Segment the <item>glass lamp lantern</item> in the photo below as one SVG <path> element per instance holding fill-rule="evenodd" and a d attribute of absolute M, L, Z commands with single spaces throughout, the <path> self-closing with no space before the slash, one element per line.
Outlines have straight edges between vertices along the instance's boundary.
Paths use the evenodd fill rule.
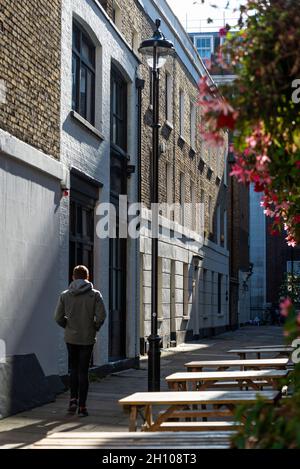
<path fill-rule="evenodd" d="M 165 38 L 160 29 L 161 21 L 160 19 L 157 19 L 155 23 L 156 25 L 156 29 L 152 38 L 144 40 L 141 44 L 139 48 L 139 52 L 145 56 L 147 63 L 152 70 L 156 70 L 162 67 L 165 63 L 168 56 L 174 54 L 174 47 L 173 43 Z"/>

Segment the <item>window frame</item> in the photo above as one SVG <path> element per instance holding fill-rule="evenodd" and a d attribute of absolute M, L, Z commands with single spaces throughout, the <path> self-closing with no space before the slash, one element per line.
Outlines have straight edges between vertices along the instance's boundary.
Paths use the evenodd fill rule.
<path fill-rule="evenodd" d="M 128 137 L 128 84 L 122 75 L 117 68 L 112 63 L 111 72 L 111 101 L 110 124 L 110 138 L 111 144 L 115 147 L 120 150 L 123 155 L 127 153 Z M 119 99 L 120 113 L 114 109 L 114 98 Z M 114 123 L 116 123 L 116 141 L 114 141 Z M 116 86 L 116 96 L 114 96 L 114 85 Z"/>
<path fill-rule="evenodd" d="M 185 176 L 184 172 L 180 172 L 180 186 L 179 190 L 180 204 L 180 224 L 183 226 L 185 226 L 185 201 L 186 197 L 185 186 Z"/>
<path fill-rule="evenodd" d="M 181 88 L 179 91 L 179 132 L 180 138 L 184 140 L 184 123 L 185 105 L 185 99 L 184 92 Z"/>
<path fill-rule="evenodd" d="M 90 38 L 88 34 L 84 29 L 77 21 L 73 19 L 72 32 L 72 109 L 93 126 L 95 125 L 95 94 L 96 86 L 95 88 L 96 76 L 96 46 Z M 80 94 L 82 80 L 81 75 L 81 70 L 84 69 L 91 75 L 91 86 L 88 90 L 88 81 L 86 77 L 85 92 L 85 113 L 82 112 L 81 93 Z M 92 52 L 90 61 L 85 58 L 82 49 L 83 40 L 88 47 L 89 54 Z M 76 61 L 75 96 L 73 91 L 73 76 L 74 72 L 73 67 L 74 56 Z M 78 49 L 74 39 L 74 30 L 77 29 L 78 38 Z M 87 107 L 88 99 L 90 99 L 91 106 L 90 117 L 88 115 L 88 111 Z"/>
<path fill-rule="evenodd" d="M 199 36 L 195 36 L 195 41 L 194 43 L 197 50 L 199 54 L 202 59 L 211 59 L 211 56 L 214 52 L 214 40 L 213 36 L 209 35 L 205 35 L 201 36 L 197 35 Z M 208 57 L 204 56 L 200 54 L 200 50 L 207 50 L 208 52 L 209 48 L 207 47 L 198 47 L 197 42 L 198 39 L 210 39 L 210 56 Z"/>
<path fill-rule="evenodd" d="M 191 100 L 190 103 L 190 145 L 193 150 L 195 150 L 196 144 L 196 117 L 197 113 L 196 106 L 193 100 Z"/>
<path fill-rule="evenodd" d="M 165 81 L 166 87 L 166 113 L 165 117 L 167 122 L 173 125 L 173 79 L 170 73 L 166 72 L 166 83 Z"/>

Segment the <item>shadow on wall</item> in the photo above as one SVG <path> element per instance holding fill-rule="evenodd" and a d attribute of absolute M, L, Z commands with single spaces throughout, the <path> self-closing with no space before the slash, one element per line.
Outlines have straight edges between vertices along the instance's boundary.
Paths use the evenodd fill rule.
<path fill-rule="evenodd" d="M 6 189 L 0 194 L 0 208 L 3 215 L 0 231 L 2 245 L 0 251 L 0 264 L 6 268 L 0 271 L 0 282 L 2 286 L 0 338 L 5 341 L 7 354 L 6 364 L 0 364 L 0 413 L 4 416 L 53 400 L 56 392 L 62 391 L 63 387 L 60 381 L 52 378 L 48 381 L 44 375 L 57 375 L 58 371 L 59 351 L 58 353 L 59 332 L 53 318 L 54 311 L 59 291 L 59 222 L 60 186 L 59 181 L 51 179 L 44 174 L 4 156 L 0 158 L 0 185 Z"/>
<path fill-rule="evenodd" d="M 55 401 L 56 394 L 65 390 L 65 389 L 59 377 L 54 375 L 46 378 L 44 373 L 39 363 L 35 354 L 28 354 L 24 355 L 16 355 L 11 357 L 7 357 L 6 363 L 0 364 L 0 419 L 51 402 Z"/>

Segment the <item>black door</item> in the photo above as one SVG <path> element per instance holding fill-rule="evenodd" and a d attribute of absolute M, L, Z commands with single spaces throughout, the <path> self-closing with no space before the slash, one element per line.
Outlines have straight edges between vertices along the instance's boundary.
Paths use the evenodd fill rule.
<path fill-rule="evenodd" d="M 73 268 L 77 265 L 83 264 L 89 269 L 90 275 L 90 279 L 93 283 L 94 267 L 94 234 L 95 230 L 94 221 L 94 212 L 96 203 L 99 198 L 99 190 L 103 184 L 86 175 L 77 169 L 72 167 L 70 174 L 71 189 L 70 194 L 70 222 L 69 245 L 69 279 L 71 282 Z"/>
<path fill-rule="evenodd" d="M 69 260 L 69 279 L 71 282 L 73 268 L 77 265 L 83 264 L 89 269 L 90 275 L 90 280 L 93 281 L 93 273 L 94 267 L 93 263 L 94 253 L 94 205 L 92 200 L 73 190 L 71 190 L 70 207 L 70 240 L 69 247 L 70 251 Z"/>
<path fill-rule="evenodd" d="M 116 226 L 116 238 L 110 238 L 109 266 L 110 270 L 110 293 L 109 297 L 110 301 L 109 344 L 109 357 L 112 362 L 126 357 L 126 269 L 127 247 L 126 239 L 119 238 L 119 217 L 118 219 L 119 196 L 127 194 L 127 158 L 126 154 L 127 146 L 127 84 L 120 73 L 116 68 L 112 67 L 111 80 L 111 144 L 110 167 L 110 195 L 111 203 L 115 206 L 117 215 Z"/>

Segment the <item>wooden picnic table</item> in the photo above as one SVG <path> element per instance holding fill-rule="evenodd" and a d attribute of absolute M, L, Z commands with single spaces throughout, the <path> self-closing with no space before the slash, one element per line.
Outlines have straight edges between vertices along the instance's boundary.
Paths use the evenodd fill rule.
<path fill-rule="evenodd" d="M 270 386 L 274 389 L 280 389 L 279 380 L 287 376 L 290 370 L 276 370 L 270 369 L 268 370 L 229 371 L 192 372 L 180 372 L 172 374 L 166 377 L 166 380 L 171 390 L 180 391 L 189 391 L 189 386 L 194 390 L 203 391 L 210 387 L 214 387 L 216 385 L 228 385 L 238 387 L 241 389 L 248 387 L 258 390 L 262 390 L 265 385 Z"/>
<path fill-rule="evenodd" d="M 271 390 L 269 391 L 195 391 L 161 392 L 138 392 L 119 400 L 119 404 L 123 406 L 124 410 L 129 411 L 129 431 L 133 432 L 137 430 L 137 419 L 139 414 L 144 422 L 141 430 L 148 431 L 172 431 L 183 430 L 188 431 L 211 430 L 215 429 L 222 430 L 233 428 L 237 424 L 234 422 L 200 422 L 192 421 L 179 422 L 170 421 L 170 419 L 195 418 L 204 416 L 209 417 L 221 416 L 232 417 L 234 413 L 236 406 L 240 404 L 255 404 L 258 395 L 267 403 L 274 404 L 276 400 L 280 398 L 280 392 Z M 202 411 L 197 408 L 189 409 L 199 405 L 212 405 L 214 409 Z M 153 412 L 153 407 L 163 407 L 163 409 L 155 418 Z"/>
<path fill-rule="evenodd" d="M 280 369 L 286 369 L 289 362 L 289 358 L 274 358 L 272 359 L 258 359 L 238 360 L 240 359 L 232 360 L 222 360 L 192 361 L 185 364 L 185 366 L 189 372 L 201 372 L 205 368 L 214 368 L 220 371 L 225 370 L 232 367 L 240 367 L 241 370 L 262 368 L 261 369 L 271 368 Z"/>
<path fill-rule="evenodd" d="M 228 353 L 231 353 L 239 355 L 240 359 L 246 359 L 248 354 L 252 354 L 255 353 L 257 357 L 257 359 L 260 359 L 262 353 L 272 353 L 277 354 L 275 355 L 279 357 L 282 356 L 287 356 L 289 357 L 292 352 L 293 352 L 294 348 L 290 346 L 281 346 L 279 347 L 260 347 L 233 349 L 229 350 Z"/>

